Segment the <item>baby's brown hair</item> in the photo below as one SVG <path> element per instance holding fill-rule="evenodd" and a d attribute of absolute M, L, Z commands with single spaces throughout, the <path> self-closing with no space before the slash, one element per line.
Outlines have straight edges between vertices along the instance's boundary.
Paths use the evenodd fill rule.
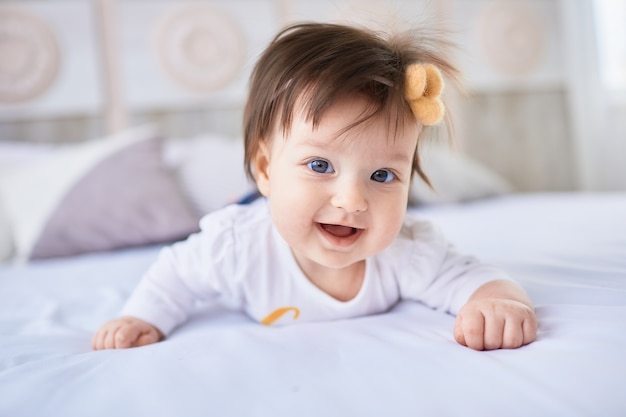
<path fill-rule="evenodd" d="M 252 161 L 259 148 L 259 143 L 279 128 L 286 134 L 290 129 L 296 104 L 302 104 L 305 116 L 317 127 L 325 111 L 337 98 L 360 94 L 366 97 L 373 109 L 347 128 L 352 127 L 383 114 L 393 132 L 405 125 L 408 117 L 414 117 L 405 95 L 406 70 L 409 65 L 417 63 L 432 64 L 450 78 L 454 78 L 458 72 L 437 48 L 440 40 L 435 37 L 408 31 L 385 37 L 369 30 L 345 25 L 324 23 L 305 23 L 289 26 L 279 33 L 260 57 L 251 75 L 248 98 L 244 112 L 245 167 L 249 176 L 253 179 Z M 417 150 L 413 165 L 414 170 L 429 184 L 428 178 L 421 169 Z"/>

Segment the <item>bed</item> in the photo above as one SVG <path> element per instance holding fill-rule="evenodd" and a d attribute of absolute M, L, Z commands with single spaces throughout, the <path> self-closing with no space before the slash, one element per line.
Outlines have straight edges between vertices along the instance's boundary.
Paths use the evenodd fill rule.
<path fill-rule="evenodd" d="M 506 269 L 527 289 L 535 304 L 540 326 L 537 341 L 520 349 L 479 352 L 457 345 L 452 336 L 453 318 L 416 303 L 402 302 L 385 314 L 349 320 L 272 328 L 257 324 L 243 314 L 218 305 L 201 304 L 192 319 L 159 344 L 127 350 L 91 351 L 90 338 L 101 323 L 115 317 L 139 278 L 164 244 L 137 245 L 127 248 L 3 264 L 0 268 L 0 416 L 9 416 L 229 416 L 403 416 L 416 415 L 441 416 L 625 416 L 626 348 L 626 193 L 511 193 L 459 203 L 423 205 L 409 208 L 413 214 L 434 220 L 458 247 Z"/>
<path fill-rule="evenodd" d="M 256 56 L 292 14 L 323 20 L 335 16 L 338 5 L 360 9 L 374 6 L 377 16 L 391 8 L 388 2 L 247 0 L 243 1 L 182 2 L 108 1 L 89 2 L 7 2 L 0 12 L 12 36 L 30 46 L 32 69 L 10 73 L 15 77 L 0 90 L 0 417 L 271 416 L 569 416 L 626 416 L 626 230 L 626 193 L 516 193 L 508 182 L 471 160 L 438 148 L 429 149 L 422 162 L 438 193 L 417 181 L 411 189 L 410 213 L 434 220 L 459 248 L 505 269 L 528 291 L 535 305 L 539 321 L 538 341 L 519 349 L 477 352 L 456 344 L 452 336 L 453 318 L 416 303 L 401 302 L 384 314 L 356 319 L 273 328 L 257 324 L 243 314 L 215 304 L 201 304 L 191 319 L 161 343 L 130 350 L 92 351 L 90 340 L 96 328 L 116 316 L 144 271 L 162 247 L 194 231 L 202 214 L 238 200 L 252 188 L 241 168 L 241 141 L 229 136 L 240 133 L 240 109 L 245 96 L 247 74 Z M 527 72 L 524 85 L 538 91 L 559 83 L 562 76 L 553 72 L 558 53 L 547 53 L 534 71 Z M 211 72 L 216 61 L 211 48 L 184 47 L 198 35 L 207 36 L 233 53 Z M 507 78 L 484 65 L 474 68 L 488 88 L 508 86 Z M 514 153 L 523 180 L 538 170 Z M 556 15 L 558 2 L 541 2 L 541 16 Z M 471 24 L 478 12 L 466 13 L 471 3 L 462 1 L 458 13 Z M 564 164 L 550 159 L 545 176 L 552 179 Z M 559 25 L 546 25 L 543 32 L 530 25 L 532 33 L 559 34 Z M 159 127 L 137 125 L 159 113 Z M 120 132 L 106 137 L 90 123 Z M 554 145 L 550 156 L 566 154 L 565 147 Z M 407 12 L 415 8 L 415 1 L 400 1 Z M 535 121 L 511 123 L 507 112 L 507 124 L 536 126 Z M 536 130 L 551 136 L 555 132 L 540 125 Z M 486 2 L 471 2 L 474 8 L 493 4 Z M 543 146 L 544 137 L 531 132 Z"/>

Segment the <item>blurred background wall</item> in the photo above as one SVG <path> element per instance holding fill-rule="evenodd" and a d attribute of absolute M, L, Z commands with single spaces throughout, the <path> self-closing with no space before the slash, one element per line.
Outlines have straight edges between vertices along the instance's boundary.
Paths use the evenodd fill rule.
<path fill-rule="evenodd" d="M 464 75 L 465 91 L 449 91 L 457 148 L 506 177 L 519 191 L 586 190 L 626 190 L 626 18 L 626 2 L 622 0 L 211 0 L 204 1 L 92 0 L 1 1 L 0 6 L 0 140 L 53 143 L 88 140 L 141 123 L 152 122 L 168 137 L 184 137 L 211 132 L 239 138 L 248 76 L 256 58 L 280 28 L 289 23 L 303 20 L 352 22 L 382 29 L 422 25 L 446 31 L 459 47 L 451 51 Z"/>

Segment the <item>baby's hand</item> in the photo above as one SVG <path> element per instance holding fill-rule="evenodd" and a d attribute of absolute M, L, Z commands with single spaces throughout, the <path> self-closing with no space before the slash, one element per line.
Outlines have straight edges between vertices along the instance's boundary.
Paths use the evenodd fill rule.
<path fill-rule="evenodd" d="M 127 316 L 109 321 L 101 326 L 92 339 L 92 346 L 94 350 L 109 349 L 117 349 L 143 346 L 150 344 L 155 343 L 163 339 L 163 334 L 156 328 L 150 324 L 142 320 L 132 317 Z"/>
<path fill-rule="evenodd" d="M 516 348 L 530 343 L 535 340 L 537 331 L 537 321 L 533 309 L 520 301 L 498 298 L 479 298 L 468 302 L 460 311 L 456 319 L 454 331 L 454 336 L 457 342 L 476 350 L 509 349 Z"/>

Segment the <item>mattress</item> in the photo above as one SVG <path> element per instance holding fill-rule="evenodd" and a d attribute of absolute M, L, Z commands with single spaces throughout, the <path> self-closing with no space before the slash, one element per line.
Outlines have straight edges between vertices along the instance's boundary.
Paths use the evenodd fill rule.
<path fill-rule="evenodd" d="M 626 193 L 560 193 L 554 194 L 517 194 L 465 203 L 412 208 L 413 214 L 435 221 L 458 248 L 505 269 L 527 290 L 536 307 L 539 324 L 538 340 L 517 350 L 475 351 L 455 343 L 452 333 L 454 318 L 413 302 L 401 302 L 384 314 L 347 320 L 279 327 L 263 327 L 239 312 L 218 305 L 202 304 L 190 319 L 163 342 L 135 349 L 92 351 L 89 339 L 102 322 L 115 317 L 140 277 L 161 247 L 152 246 L 0 267 L 0 416 L 288 416 L 626 416 L 626 362 L 623 357 L 626 350 Z"/>

